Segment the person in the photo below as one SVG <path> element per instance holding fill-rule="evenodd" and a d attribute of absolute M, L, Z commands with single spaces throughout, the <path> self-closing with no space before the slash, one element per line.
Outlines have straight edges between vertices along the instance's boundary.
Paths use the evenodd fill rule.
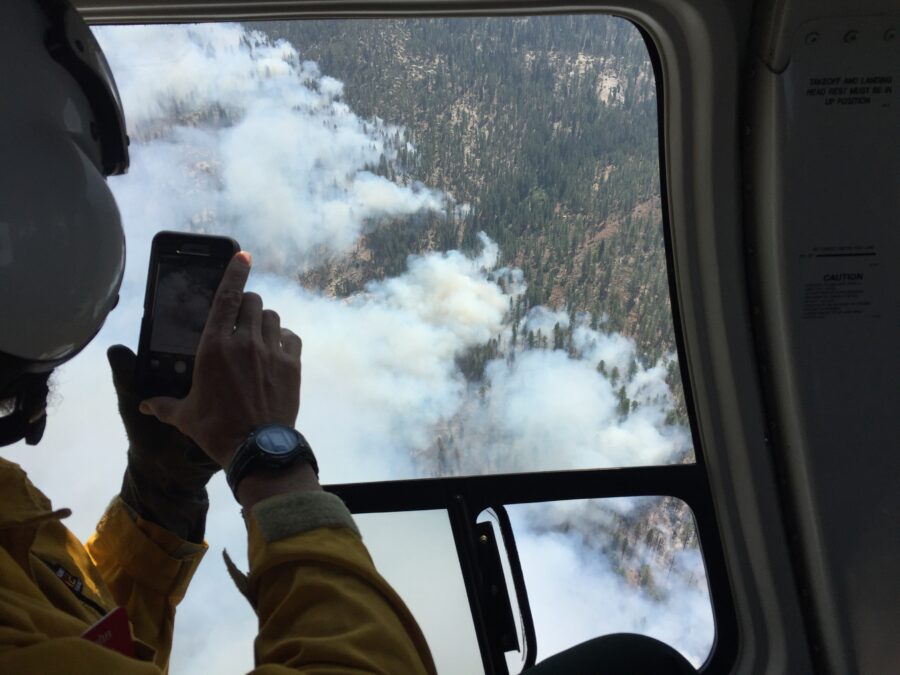
<path fill-rule="evenodd" d="M 208 503 L 206 484 L 224 466 L 247 523 L 250 574 L 245 576 L 225 557 L 233 578 L 259 616 L 254 673 L 435 673 L 434 664 L 421 630 L 399 596 L 377 572 L 347 508 L 318 483 L 316 458 L 295 427 L 299 406 L 302 342 L 256 294 L 243 292 L 252 265 L 249 254 L 241 251 L 230 261 L 213 302 L 197 354 L 192 388 L 185 399 L 158 397 L 143 401 L 133 385 L 135 354 L 119 344 L 108 351 L 119 408 L 129 442 L 124 483 L 84 546 L 61 523 L 71 511 L 53 506 L 17 465 L 0 458 L 0 673 L 158 673 L 167 671 L 176 611 L 207 547 L 203 540 Z M 4 0 L 0 5 L 3 97 L 0 101 L 0 313 L 0 445 L 40 442 L 47 419 L 48 379 L 54 368 L 74 357 L 93 338 L 116 303 L 124 266 L 124 235 L 106 177 L 128 170 L 128 144 L 118 92 L 99 46 L 68 0 Z M 266 451 L 283 451 L 291 461 L 277 469 L 263 461 Z"/>

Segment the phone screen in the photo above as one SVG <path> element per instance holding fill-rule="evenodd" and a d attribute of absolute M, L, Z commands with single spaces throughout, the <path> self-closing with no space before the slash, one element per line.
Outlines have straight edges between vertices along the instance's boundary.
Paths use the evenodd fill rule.
<path fill-rule="evenodd" d="M 221 264 L 191 260 L 189 265 L 185 263 L 185 257 L 166 256 L 161 259 L 158 267 L 150 345 L 150 351 L 187 355 L 195 354 L 209 313 L 214 296 L 223 273 Z"/>

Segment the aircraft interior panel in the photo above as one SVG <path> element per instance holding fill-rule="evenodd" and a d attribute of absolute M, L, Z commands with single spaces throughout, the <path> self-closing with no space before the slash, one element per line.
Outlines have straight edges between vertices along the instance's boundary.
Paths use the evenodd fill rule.
<path fill-rule="evenodd" d="M 754 162 L 749 181 L 753 209 L 752 268 L 758 290 L 758 329 L 763 337 L 763 362 L 770 384 L 775 459 L 787 474 L 789 509 L 796 523 L 795 537 L 802 558 L 800 578 L 808 580 L 822 651 L 834 672 L 896 672 L 900 659 L 890 627 L 897 625 L 900 588 L 896 574 L 900 505 L 895 479 L 900 472 L 897 412 L 900 407 L 900 360 L 896 355 L 900 326 L 896 264 L 900 251 L 900 104 L 896 87 L 900 72 L 897 15 L 831 15 L 803 22 L 783 38 L 788 41 L 784 70 L 774 71 L 761 63 L 748 94 L 754 114 L 749 133 L 764 139 L 746 144 Z"/>

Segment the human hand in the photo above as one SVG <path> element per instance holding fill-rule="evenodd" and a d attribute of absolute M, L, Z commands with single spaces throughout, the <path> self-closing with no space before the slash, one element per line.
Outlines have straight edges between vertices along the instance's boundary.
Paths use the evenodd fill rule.
<path fill-rule="evenodd" d="M 154 418 L 140 413 L 138 408 L 142 397 L 135 387 L 136 355 L 125 345 L 113 345 L 107 352 L 118 401 L 118 407 L 129 441 L 129 463 L 136 465 L 147 475 L 157 478 L 162 482 L 179 482 L 187 489 L 205 487 L 211 476 L 220 469 L 192 440 L 177 429 Z"/>
<path fill-rule="evenodd" d="M 302 342 L 292 331 L 281 328 L 279 315 L 271 310 L 264 310 L 262 300 L 258 294 L 243 292 L 250 270 L 251 256 L 242 250 L 229 263 L 215 296 L 196 356 L 191 390 L 186 398 L 154 397 L 140 403 L 140 411 L 173 426 L 192 439 L 220 466 L 226 466 L 236 449 L 256 427 L 275 423 L 294 426 L 299 408 Z"/>
<path fill-rule="evenodd" d="M 135 354 L 125 345 L 113 345 L 107 352 L 118 402 L 118 408 L 129 440 L 128 461 L 121 491 L 121 498 L 143 517 L 191 541 L 202 541 L 208 504 L 206 486 L 212 475 L 220 469 L 193 441 L 174 427 L 139 412 L 138 407 L 142 397 L 136 389 L 134 376 L 136 361 Z"/>

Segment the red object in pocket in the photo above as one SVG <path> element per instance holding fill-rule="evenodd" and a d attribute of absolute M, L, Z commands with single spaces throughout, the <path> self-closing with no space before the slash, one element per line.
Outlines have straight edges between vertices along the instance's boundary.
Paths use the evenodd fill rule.
<path fill-rule="evenodd" d="M 81 637 L 130 657 L 134 657 L 134 646 L 125 607 L 119 607 L 111 611 L 81 635 Z"/>

